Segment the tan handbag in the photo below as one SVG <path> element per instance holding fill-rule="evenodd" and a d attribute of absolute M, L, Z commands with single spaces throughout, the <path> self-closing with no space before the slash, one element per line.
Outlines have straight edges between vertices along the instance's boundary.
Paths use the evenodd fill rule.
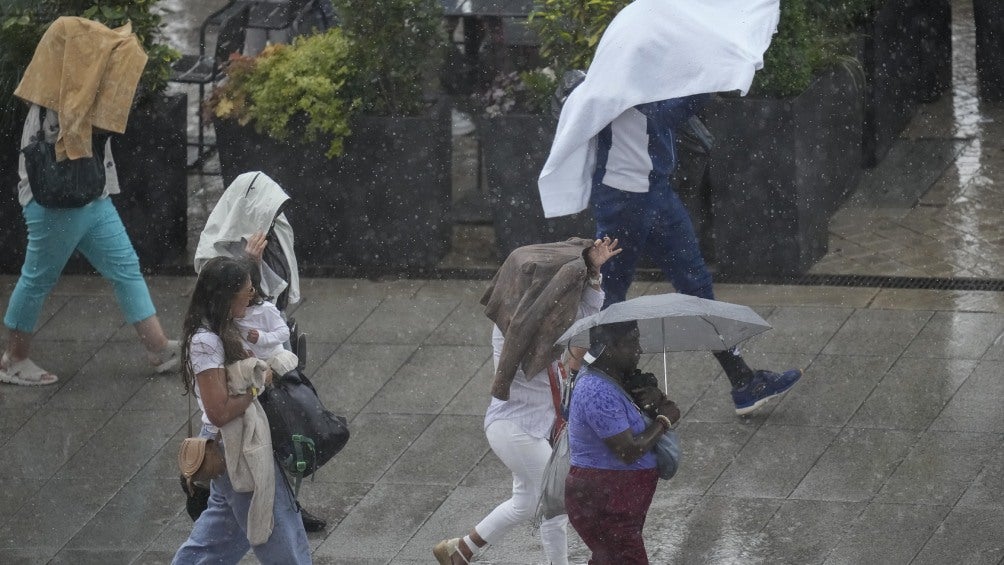
<path fill-rule="evenodd" d="M 221 444 L 213 438 L 189 437 L 182 441 L 178 457 L 179 469 L 187 487 L 188 494 L 193 497 L 195 493 L 194 482 L 207 482 L 222 475 L 226 470 L 225 456 Z M 192 437 L 193 433 L 190 418 L 188 424 L 188 435 Z M 191 407 L 191 399 L 189 395 L 189 407 Z"/>

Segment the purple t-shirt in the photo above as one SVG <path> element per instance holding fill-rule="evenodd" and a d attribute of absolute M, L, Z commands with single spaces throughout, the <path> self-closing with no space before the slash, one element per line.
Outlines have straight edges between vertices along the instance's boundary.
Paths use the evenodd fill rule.
<path fill-rule="evenodd" d="M 588 367 L 579 374 L 573 390 L 569 414 L 568 427 L 571 466 L 613 470 L 638 470 L 656 468 L 656 458 L 651 450 L 632 464 L 624 464 L 603 441 L 630 428 L 635 436 L 645 430 L 646 424 L 638 409 L 615 384 L 603 377 L 593 374 Z"/>

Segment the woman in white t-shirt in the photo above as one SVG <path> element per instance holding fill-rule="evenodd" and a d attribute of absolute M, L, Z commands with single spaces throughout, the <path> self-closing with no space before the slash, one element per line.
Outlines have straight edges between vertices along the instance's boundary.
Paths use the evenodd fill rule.
<path fill-rule="evenodd" d="M 219 257 L 209 261 L 203 268 L 196 283 L 184 322 L 182 348 L 182 371 L 186 393 L 194 393 L 202 413 L 202 437 L 219 437 L 219 427 L 242 415 L 254 400 L 253 393 L 231 396 L 227 390 L 225 366 L 248 356 L 233 318 L 243 316 L 253 292 L 247 262 L 227 257 Z M 310 551 L 304 528 L 289 486 L 285 482 L 281 469 L 275 464 L 275 498 L 273 506 L 273 529 L 267 542 L 254 546 L 249 545 L 246 533 L 248 513 L 253 492 L 236 492 L 227 473 L 211 481 L 208 507 L 198 518 L 188 539 L 178 550 L 172 562 L 177 565 L 195 563 L 238 563 L 250 548 L 262 563 L 298 564 L 311 562 Z"/>

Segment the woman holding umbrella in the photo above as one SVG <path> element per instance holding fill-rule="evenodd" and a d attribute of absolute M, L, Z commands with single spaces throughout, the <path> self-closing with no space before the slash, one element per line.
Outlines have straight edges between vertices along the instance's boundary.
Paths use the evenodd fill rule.
<path fill-rule="evenodd" d="M 569 520 L 592 553 L 590 564 L 648 564 L 648 559 L 642 536 L 643 528 L 659 477 L 654 447 L 662 435 L 669 432 L 680 417 L 680 410 L 656 386 L 630 390 L 633 400 L 626 391 L 637 368 L 641 352 L 637 322 L 630 321 L 596 326 L 591 331 L 591 349 L 587 361 L 595 357 L 576 379 L 569 410 L 568 429 L 571 467 L 565 483 L 565 505 Z M 635 401 L 645 407 L 654 420 L 648 425 Z"/>

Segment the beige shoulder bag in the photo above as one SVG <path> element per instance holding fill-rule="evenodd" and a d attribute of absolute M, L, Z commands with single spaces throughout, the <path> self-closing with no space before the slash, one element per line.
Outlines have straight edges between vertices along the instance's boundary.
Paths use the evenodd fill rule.
<path fill-rule="evenodd" d="M 185 481 L 189 495 L 194 496 L 194 482 L 207 482 L 222 475 L 226 470 L 225 458 L 222 447 L 219 442 L 212 438 L 194 437 L 191 421 L 191 396 L 194 392 L 194 388 L 189 392 L 188 431 L 189 437 L 183 440 L 180 447 L 178 458 L 180 472 Z"/>

